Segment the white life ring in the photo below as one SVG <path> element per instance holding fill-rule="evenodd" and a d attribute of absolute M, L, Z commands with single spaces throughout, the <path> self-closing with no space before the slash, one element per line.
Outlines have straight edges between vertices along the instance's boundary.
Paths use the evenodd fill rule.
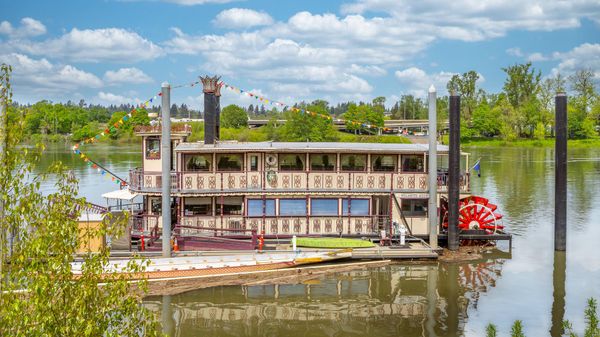
<path fill-rule="evenodd" d="M 270 154 L 266 156 L 266 163 L 271 166 L 273 166 L 277 165 L 277 159 L 276 155 Z"/>

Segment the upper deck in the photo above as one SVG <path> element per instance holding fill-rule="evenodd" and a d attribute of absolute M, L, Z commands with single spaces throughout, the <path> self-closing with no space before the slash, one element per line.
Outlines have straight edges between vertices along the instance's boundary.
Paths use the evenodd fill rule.
<path fill-rule="evenodd" d="M 172 173 L 172 193 L 176 195 L 192 195 L 284 193 L 351 193 L 428 193 L 427 165 L 428 144 L 339 143 L 329 142 L 218 142 L 214 144 L 194 143 L 176 139 L 173 144 Z M 137 193 L 160 194 L 161 184 L 160 144 L 156 136 L 148 134 L 144 139 L 144 167 L 132 171 L 130 175 L 130 188 Z M 438 191 L 446 191 L 447 172 L 442 168 L 438 173 Z M 438 145 L 437 150 L 440 166 L 447 162 L 448 146 Z M 461 177 L 461 192 L 469 192 L 469 175 L 467 171 Z M 464 154 L 464 167 L 468 167 L 468 154 Z"/>

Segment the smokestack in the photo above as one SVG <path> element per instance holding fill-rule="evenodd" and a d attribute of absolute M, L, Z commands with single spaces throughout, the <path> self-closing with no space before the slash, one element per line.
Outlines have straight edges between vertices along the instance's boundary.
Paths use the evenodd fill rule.
<path fill-rule="evenodd" d="M 205 144 L 214 144 L 219 138 L 219 122 L 220 108 L 218 108 L 219 102 L 219 98 L 215 95 L 220 94 L 220 86 L 218 82 L 220 78 L 219 76 L 209 77 L 208 75 L 200 78 L 203 85 L 204 101 L 204 140 Z"/>

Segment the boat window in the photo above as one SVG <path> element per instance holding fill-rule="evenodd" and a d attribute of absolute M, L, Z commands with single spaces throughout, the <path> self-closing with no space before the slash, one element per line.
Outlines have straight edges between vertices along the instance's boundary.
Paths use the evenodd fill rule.
<path fill-rule="evenodd" d="M 193 198 L 184 198 L 184 216 L 191 216 L 204 215 L 208 216 L 212 215 L 212 201 L 210 197 L 200 198 L 195 197 Z"/>
<path fill-rule="evenodd" d="M 423 172 L 424 170 L 424 157 L 421 155 L 402 155 L 402 172 Z"/>
<path fill-rule="evenodd" d="M 185 171 L 211 171 L 211 167 L 212 155 L 208 154 L 184 154 L 183 158 L 184 166 Z"/>
<path fill-rule="evenodd" d="M 342 200 L 342 207 L 343 215 L 362 216 L 367 216 L 370 214 L 369 209 L 369 199 L 350 199 L 349 201 L 347 197 Z"/>
<path fill-rule="evenodd" d="M 365 171 L 367 159 L 366 155 L 346 154 L 342 154 L 340 159 L 341 165 L 341 171 Z"/>
<path fill-rule="evenodd" d="M 310 164 L 311 170 L 316 171 L 334 171 L 336 166 L 336 154 L 310 154 Z"/>
<path fill-rule="evenodd" d="M 249 217 L 259 217 L 263 216 L 263 204 L 264 206 L 264 216 L 275 216 L 275 199 L 249 199 L 247 202 L 247 207 L 248 213 L 247 211 Z"/>
<path fill-rule="evenodd" d="M 279 171 L 303 171 L 305 167 L 305 154 L 279 154 Z"/>
<path fill-rule="evenodd" d="M 217 169 L 220 171 L 242 171 L 243 161 L 242 154 L 217 154 Z"/>
<path fill-rule="evenodd" d="M 374 171 L 380 172 L 382 171 L 387 172 L 396 171 L 396 162 L 397 158 L 396 155 L 372 155 L 371 159 L 372 169 Z"/>
<path fill-rule="evenodd" d="M 222 199 L 223 207 L 223 215 L 242 215 L 242 197 L 226 197 Z"/>
<path fill-rule="evenodd" d="M 147 138 L 146 139 L 146 148 L 145 155 L 146 159 L 153 160 L 160 159 L 160 138 L 158 137 L 149 137 Z"/>
<path fill-rule="evenodd" d="M 159 215 L 163 212 L 161 210 L 162 208 L 162 202 L 161 198 L 151 198 L 150 201 L 150 208 L 153 215 Z"/>
<path fill-rule="evenodd" d="M 402 211 L 405 216 L 423 216 L 427 215 L 428 199 L 402 199 L 401 204 Z"/>
<path fill-rule="evenodd" d="M 311 199 L 311 215 L 332 216 L 338 216 L 338 199 L 322 199 Z"/>
<path fill-rule="evenodd" d="M 250 158 L 250 170 L 253 171 L 258 171 L 258 155 L 251 155 Z"/>
<path fill-rule="evenodd" d="M 282 216 L 291 216 L 306 215 L 306 199 L 280 199 L 279 206 L 279 214 Z"/>

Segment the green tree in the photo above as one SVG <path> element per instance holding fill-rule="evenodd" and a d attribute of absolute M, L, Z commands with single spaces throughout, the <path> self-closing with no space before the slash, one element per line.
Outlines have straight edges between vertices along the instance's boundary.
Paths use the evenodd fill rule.
<path fill-rule="evenodd" d="M 246 111 L 242 108 L 236 105 L 231 104 L 233 105 L 229 105 L 222 109 L 220 116 L 221 126 L 227 128 L 242 128 L 248 126 L 248 115 Z"/>
<path fill-rule="evenodd" d="M 517 109 L 525 102 L 529 100 L 532 96 L 535 97 L 539 90 L 539 86 L 541 78 L 541 72 L 536 72 L 534 68 L 531 67 L 531 62 L 524 64 L 516 64 L 502 69 L 507 75 L 503 88 L 504 91 L 507 96 L 508 100 L 515 109 Z"/>
<path fill-rule="evenodd" d="M 286 120 L 285 124 L 278 129 L 277 136 L 277 140 L 286 141 L 334 141 L 338 139 L 331 119 L 326 118 L 322 116 L 329 116 L 326 109 L 321 105 L 300 106 L 300 111 L 287 111 L 284 116 Z"/>
<path fill-rule="evenodd" d="M 488 103 L 487 99 L 483 99 L 477 106 L 473 112 L 473 119 L 472 126 L 473 130 L 476 134 L 480 136 L 489 137 L 495 136 L 499 133 L 500 123 L 501 125 L 500 115 L 498 110 L 493 110 Z"/>
<path fill-rule="evenodd" d="M 475 71 L 472 70 L 465 73 L 460 76 L 455 73 L 447 84 L 447 88 L 450 93 L 453 92 L 461 96 L 461 116 L 467 124 L 469 126 L 471 126 L 472 114 L 475 109 L 477 102 L 477 92 L 476 83 L 479 78 L 479 74 Z"/>
<path fill-rule="evenodd" d="M 108 233 L 113 235 L 121 231 L 124 225 L 118 221 L 113 225 L 102 224 L 101 229 L 88 231 L 85 235 L 79 235 L 77 218 L 86 206 L 85 199 L 77 198 L 77 182 L 61 163 L 55 163 L 48 173 L 54 174 L 56 192 L 46 195 L 40 193 L 40 187 L 46 176 L 34 176 L 33 169 L 41 154 L 41 150 L 30 154 L 27 148 L 20 148 L 19 144 L 23 139 L 24 116 L 20 113 L 12 113 L 8 119 L 1 121 L 6 131 L 0 138 L 3 145 L 0 168 L 0 336 L 147 336 L 158 335 L 158 328 L 153 313 L 141 306 L 141 300 L 124 274 L 116 275 L 105 272 L 110 250 L 104 247 L 98 254 L 84 254 L 81 277 L 73 277 L 71 264 L 80 245 L 92 236 Z M 0 104 L 8 105 L 10 94 L 6 85 L 9 68 L 2 66 L 0 80 Z M 143 264 L 133 260 L 124 271 L 138 272 L 143 270 Z M 146 282 L 140 282 L 137 287 L 144 291 Z"/>
<path fill-rule="evenodd" d="M 346 129 L 355 132 L 368 130 L 370 132 L 374 132 L 375 127 L 382 127 L 384 124 L 384 116 L 383 109 L 379 108 L 375 109 L 373 106 L 364 104 L 358 105 L 352 103 L 348 106 L 348 110 L 342 116 L 346 121 Z M 367 128 L 366 125 L 372 126 Z"/>

